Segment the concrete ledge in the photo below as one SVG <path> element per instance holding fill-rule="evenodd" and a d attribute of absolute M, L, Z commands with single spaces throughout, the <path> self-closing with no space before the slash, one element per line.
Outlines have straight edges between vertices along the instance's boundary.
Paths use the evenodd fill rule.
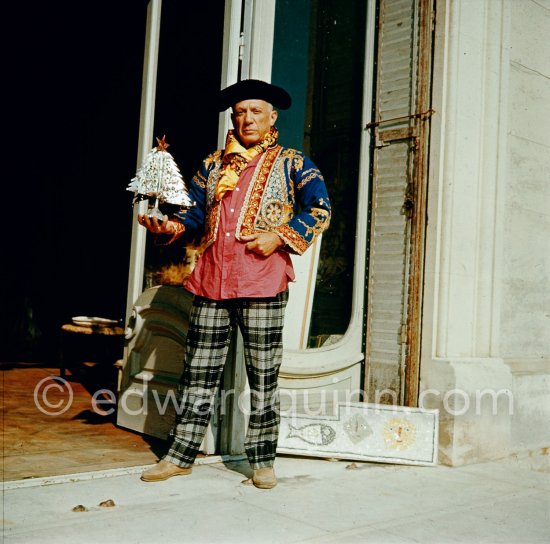
<path fill-rule="evenodd" d="M 539 463 L 533 460 L 550 446 L 550 360 L 542 358 L 522 358 L 512 359 L 490 358 L 435 358 L 423 363 L 419 407 L 440 409 L 439 454 L 440 463 L 453 466 L 514 457 L 528 464 L 544 467 L 547 459 L 543 454 Z"/>
<path fill-rule="evenodd" d="M 539 462 L 535 461 L 541 451 L 550 446 L 550 388 L 550 358 L 511 358 L 505 360 L 505 364 L 510 368 L 513 379 L 514 407 L 515 408 L 511 426 L 511 443 L 513 453 L 518 454 L 525 462 L 534 466 L 543 466 L 545 462 L 548 463 L 548 455 L 542 456 Z"/>
<path fill-rule="evenodd" d="M 433 359 L 423 366 L 419 405 L 426 408 L 436 408 L 440 410 L 439 453 L 439 463 L 455 466 L 505 458 L 514 451 L 511 445 L 511 420 L 514 410 L 513 377 L 509 368 L 501 358 L 458 358 L 454 359 Z"/>

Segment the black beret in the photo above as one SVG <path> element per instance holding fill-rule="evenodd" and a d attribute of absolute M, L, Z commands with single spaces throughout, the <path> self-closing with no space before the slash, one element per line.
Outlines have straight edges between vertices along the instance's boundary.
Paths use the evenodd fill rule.
<path fill-rule="evenodd" d="M 240 81 L 220 91 L 219 98 L 219 111 L 223 111 L 241 101 L 251 99 L 263 100 L 272 104 L 275 108 L 282 109 L 288 109 L 291 105 L 291 98 L 288 92 L 281 87 L 259 80 L 251 79 Z"/>

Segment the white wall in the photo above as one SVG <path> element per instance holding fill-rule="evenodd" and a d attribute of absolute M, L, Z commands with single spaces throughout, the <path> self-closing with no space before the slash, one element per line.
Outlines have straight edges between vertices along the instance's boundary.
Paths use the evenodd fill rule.
<path fill-rule="evenodd" d="M 504 357 L 550 357 L 550 0 L 518 0 L 510 2 L 511 20 L 509 51 L 509 94 L 507 156 L 506 171 L 502 181 L 505 185 L 503 252 L 501 334 L 501 352 Z"/>
<path fill-rule="evenodd" d="M 550 445 L 550 208 L 550 10 L 550 0 L 437 0 L 434 60 L 433 110 L 430 158 L 421 369 L 421 397 L 426 408 L 440 408 L 440 462 L 455 465 L 502 457 L 524 451 L 535 453 Z"/>
<path fill-rule="evenodd" d="M 548 468 L 550 461 L 543 453 L 550 442 L 550 325 L 550 39 L 550 0 L 507 0 L 510 17 L 510 28 L 507 53 L 509 62 L 508 79 L 507 155 L 503 209 L 504 228 L 502 272 L 502 296 L 500 322 L 501 354 L 512 372 L 515 403 L 515 413 L 512 420 L 510 440 L 513 450 L 534 466 Z"/>

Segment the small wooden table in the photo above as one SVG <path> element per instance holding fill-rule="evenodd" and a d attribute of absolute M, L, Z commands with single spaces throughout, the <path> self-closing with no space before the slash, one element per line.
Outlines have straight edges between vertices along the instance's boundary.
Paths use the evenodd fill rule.
<path fill-rule="evenodd" d="M 103 354 L 104 358 L 112 358 L 113 365 L 121 356 L 124 345 L 124 338 L 125 332 L 123 327 L 119 326 L 115 326 L 77 325 L 72 323 L 68 323 L 61 326 L 60 353 L 60 373 L 61 377 L 65 377 L 66 369 L 74 370 L 74 357 L 67 357 L 67 350 L 70 337 L 83 339 L 88 338 L 93 341 L 102 338 L 103 350 Z M 85 347 L 78 346 L 79 351 Z"/>

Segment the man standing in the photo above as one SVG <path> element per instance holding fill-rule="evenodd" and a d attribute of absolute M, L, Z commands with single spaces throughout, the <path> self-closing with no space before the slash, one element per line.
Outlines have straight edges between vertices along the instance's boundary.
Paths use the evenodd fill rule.
<path fill-rule="evenodd" d="M 282 360 L 282 333 L 289 282 L 295 278 L 289 253 L 302 254 L 330 223 L 330 203 L 321 172 L 303 152 L 278 146 L 277 109 L 289 109 L 292 100 L 283 88 L 258 80 L 243 80 L 220 92 L 220 112 L 231 106 L 233 129 L 228 132 L 225 148 L 208 156 L 190 183 L 189 194 L 195 206 L 161 222 L 139 214 L 138 221 L 152 232 L 171 236 L 169 244 L 185 235 L 201 236 L 203 252 L 184 287 L 195 295 L 188 331 L 183 375 L 181 380 L 182 410 L 171 433 L 171 445 L 168 452 L 159 463 L 141 475 L 143 481 L 161 481 L 173 476 L 189 474 L 208 425 L 215 392 L 219 384 L 229 345 L 232 325 L 238 324 L 243 336 L 246 369 L 251 395 L 251 411 L 244 449 L 254 471 L 252 482 L 258 488 L 273 488 L 277 482 L 273 468 L 279 431 L 278 373 Z"/>

